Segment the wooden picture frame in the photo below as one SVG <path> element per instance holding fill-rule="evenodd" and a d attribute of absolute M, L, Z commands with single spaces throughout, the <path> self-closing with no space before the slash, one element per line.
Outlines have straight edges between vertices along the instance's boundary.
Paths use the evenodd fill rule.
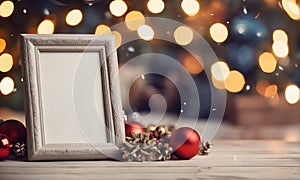
<path fill-rule="evenodd" d="M 25 109 L 28 140 L 28 157 L 29 161 L 45 160 L 68 160 L 97 159 L 118 158 L 119 154 L 119 146 L 125 138 L 124 125 L 122 118 L 122 112 L 118 74 L 118 66 L 115 40 L 112 35 L 69 35 L 65 34 L 57 35 L 48 35 L 22 34 L 21 40 L 22 75 L 23 75 L 25 91 Z"/>

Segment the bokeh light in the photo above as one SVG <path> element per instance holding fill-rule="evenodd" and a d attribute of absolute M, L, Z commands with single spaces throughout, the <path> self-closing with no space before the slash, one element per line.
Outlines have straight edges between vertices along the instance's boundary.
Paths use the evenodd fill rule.
<path fill-rule="evenodd" d="M 228 35 L 228 30 L 226 26 L 221 23 L 217 23 L 213 24 L 210 28 L 210 34 L 212 38 L 215 42 L 221 43 L 225 41 L 227 39 Z"/>
<path fill-rule="evenodd" d="M 192 56 L 187 56 L 183 58 L 182 62 L 184 66 L 187 70 L 189 73 L 194 74 L 198 74 L 203 71 L 203 67 L 199 61 Z"/>
<path fill-rule="evenodd" d="M 273 85 L 269 85 L 265 90 L 264 96 L 267 98 L 274 97 L 276 94 L 277 96 L 278 89 L 277 85 L 271 84 Z"/>
<path fill-rule="evenodd" d="M 165 4 L 163 0 L 149 0 L 147 4 L 147 7 L 150 12 L 156 14 L 160 13 L 164 10 L 165 6 Z"/>
<path fill-rule="evenodd" d="M 287 14 L 289 15 L 291 19 L 296 20 L 300 20 L 300 9 L 298 4 L 297 6 L 296 0 L 282 0 L 282 5 Z"/>
<path fill-rule="evenodd" d="M 152 28 L 148 25 L 143 25 L 139 27 L 137 32 L 140 38 L 145 40 L 148 41 L 152 40 L 154 37 L 154 32 Z"/>
<path fill-rule="evenodd" d="M 174 37 L 177 44 L 182 45 L 186 45 L 190 44 L 193 39 L 193 33 L 191 29 L 187 27 L 183 26 L 179 26 L 175 31 L 174 33 Z"/>
<path fill-rule="evenodd" d="M 200 5 L 198 1 L 196 0 L 182 0 L 181 5 L 182 10 L 188 15 L 190 16 L 194 16 L 198 13 L 200 9 Z"/>
<path fill-rule="evenodd" d="M 39 25 L 37 29 L 37 33 L 40 34 L 53 34 L 55 29 L 55 27 L 54 23 L 50 20 L 48 19 L 46 19 L 42 21 Z"/>
<path fill-rule="evenodd" d="M 4 39 L 0 38 L 0 53 L 1 53 L 5 50 L 6 46 L 6 41 Z"/>
<path fill-rule="evenodd" d="M 225 62 L 221 61 L 219 61 L 215 63 L 211 66 L 211 71 L 212 75 L 216 80 L 221 81 L 225 81 L 225 80 L 228 76 L 230 72 L 230 70 L 228 66 Z"/>
<path fill-rule="evenodd" d="M 256 90 L 260 95 L 264 96 L 265 94 L 266 88 L 270 85 L 269 82 L 263 79 L 260 80 L 259 79 L 256 85 Z"/>
<path fill-rule="evenodd" d="M 109 11 L 110 9 L 111 14 L 117 17 L 119 17 L 125 14 L 128 9 L 126 2 L 125 2 L 122 0 L 114 0 L 110 3 L 109 7 Z"/>
<path fill-rule="evenodd" d="M 97 26 L 95 32 L 96 35 L 103 34 L 111 34 L 111 30 L 110 27 L 109 27 L 105 25 L 101 24 Z"/>
<path fill-rule="evenodd" d="M 277 61 L 273 55 L 274 54 L 272 54 L 268 52 L 266 52 L 262 53 L 259 57 L 259 65 L 263 72 L 267 73 L 271 73 L 275 71 L 277 65 Z"/>
<path fill-rule="evenodd" d="M 288 85 L 285 90 L 285 97 L 286 101 L 290 104 L 295 104 L 299 101 L 300 97 L 300 91 L 298 86 L 291 84 L 293 85 Z"/>
<path fill-rule="evenodd" d="M 288 42 L 288 37 L 285 31 L 281 30 L 277 29 L 279 30 L 275 30 L 273 33 L 273 40 L 274 42 L 279 41 L 281 41 L 287 44 Z"/>
<path fill-rule="evenodd" d="M 75 26 L 79 24 L 82 20 L 83 19 L 83 15 L 81 11 L 78 9 L 74 9 L 70 11 L 69 11 L 66 17 L 66 23 L 71 26 Z"/>
<path fill-rule="evenodd" d="M 13 14 L 14 8 L 14 3 L 11 1 L 3 1 L 0 5 L 0 16 L 2 17 L 6 17 L 4 18 L 11 16 L 12 12 Z"/>
<path fill-rule="evenodd" d="M 116 39 L 116 47 L 119 48 L 121 46 L 122 42 L 122 35 L 117 31 L 112 31 L 112 33 L 111 31 L 112 35 L 114 35 Z"/>
<path fill-rule="evenodd" d="M 274 53 L 277 57 L 284 58 L 288 56 L 289 52 L 289 48 L 287 44 L 281 41 L 275 41 L 272 46 L 272 49 Z"/>
<path fill-rule="evenodd" d="M 133 31 L 137 31 L 137 29 L 141 26 L 145 24 L 145 20 L 144 16 L 141 12 L 137 11 L 132 11 L 128 13 L 125 17 L 125 21 L 126 25 L 128 28 L 129 29 Z"/>
<path fill-rule="evenodd" d="M 234 93 L 240 92 L 243 88 L 245 84 L 245 79 L 243 75 L 243 74 L 236 70 L 231 70 L 229 74 L 225 81 L 225 87 L 227 91 Z"/>
<path fill-rule="evenodd" d="M 13 65 L 13 59 L 12 55 L 7 53 L 3 53 L 0 57 L 0 71 L 2 72 L 6 72 L 10 71 Z"/>
<path fill-rule="evenodd" d="M 12 78 L 8 77 L 5 77 L 1 80 L 0 85 L 0 90 L 3 95 L 8 95 L 13 92 L 14 88 L 14 82 Z"/>

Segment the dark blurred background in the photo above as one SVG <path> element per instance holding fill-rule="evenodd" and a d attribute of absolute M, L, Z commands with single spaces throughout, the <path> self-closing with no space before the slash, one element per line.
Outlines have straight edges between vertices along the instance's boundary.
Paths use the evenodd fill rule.
<path fill-rule="evenodd" d="M 228 95 L 225 119 L 237 124 L 280 124 L 299 123 L 300 69 L 300 28 L 299 24 L 300 16 L 299 1 L 293 0 L 178 0 L 152 0 L 148 1 L 132 0 L 116 1 L 98 0 L 22 0 L 6 1 L 0 0 L 0 7 L 0 117 L 5 118 L 22 115 L 24 101 L 20 62 L 19 34 L 24 33 L 31 33 L 50 34 L 54 33 L 89 34 L 111 33 L 117 36 L 117 44 L 122 42 L 122 32 L 110 32 L 109 27 L 126 20 L 126 16 L 143 19 L 145 17 L 162 17 L 172 19 L 186 24 L 201 34 L 214 50 L 220 61 L 216 63 L 218 68 L 211 67 L 212 76 L 208 77 L 203 70 L 203 66 L 190 54 L 181 47 L 182 43 L 179 36 L 176 44 L 139 35 L 141 39 L 124 44 L 118 48 L 118 55 L 120 67 L 131 59 L 142 54 L 151 52 L 164 54 L 173 58 L 182 64 L 191 75 L 198 88 L 201 104 L 199 118 L 207 118 L 211 110 L 210 88 L 209 79 L 213 84 L 213 88 L 225 89 Z M 155 94 L 160 94 L 165 97 L 167 105 L 167 111 L 178 116 L 182 111 L 182 101 L 173 83 L 165 77 L 155 74 L 146 74 L 133 84 L 130 91 L 130 105 L 134 111 L 145 112 L 150 110 L 148 103 L 150 97 Z M 130 107 L 124 107 L 131 114 Z M 188 36 L 184 36 L 184 40 L 188 40 Z M 168 68 L 167 64 L 161 66 Z M 290 114 L 287 119 L 286 114 Z"/>

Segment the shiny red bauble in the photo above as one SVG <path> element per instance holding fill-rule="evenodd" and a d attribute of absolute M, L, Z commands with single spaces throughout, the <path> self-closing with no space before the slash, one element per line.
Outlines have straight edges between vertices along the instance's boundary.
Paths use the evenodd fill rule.
<path fill-rule="evenodd" d="M 5 135 L 4 134 L 0 134 L 0 160 L 3 160 L 9 156 L 10 154 L 11 149 L 12 145 L 9 138 Z"/>
<path fill-rule="evenodd" d="M 125 133 L 126 137 L 130 137 L 132 136 L 132 132 L 137 133 L 135 134 L 139 133 L 143 133 L 144 131 L 144 130 L 143 126 L 139 123 L 135 121 L 131 121 L 125 120 Z"/>
<path fill-rule="evenodd" d="M 197 155 L 201 147 L 201 139 L 199 135 L 196 130 L 193 129 L 188 127 L 183 127 L 178 129 L 173 132 L 171 137 L 170 138 L 170 144 L 171 146 L 174 150 L 173 154 L 178 158 L 181 159 L 190 159 L 196 155 Z"/>
<path fill-rule="evenodd" d="M 26 142 L 27 137 L 26 134 L 26 129 L 24 125 L 19 121 L 15 120 L 6 120 L 0 124 L 0 134 L 4 134 L 10 138 L 11 139 L 11 143 L 14 144 L 17 142 Z"/>

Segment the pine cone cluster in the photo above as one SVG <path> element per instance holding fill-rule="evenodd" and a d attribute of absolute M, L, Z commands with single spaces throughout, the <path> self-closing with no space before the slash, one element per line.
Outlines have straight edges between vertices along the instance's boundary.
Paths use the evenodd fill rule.
<path fill-rule="evenodd" d="M 16 156 L 22 158 L 20 157 L 24 157 L 26 154 L 26 144 L 23 142 L 17 142 L 14 146 L 13 151 Z"/>
<path fill-rule="evenodd" d="M 199 155 L 203 156 L 208 155 L 212 147 L 212 144 L 208 142 L 203 143 L 205 142 L 203 142 L 201 148 L 199 152 Z"/>
<path fill-rule="evenodd" d="M 163 138 L 171 134 L 171 132 L 170 128 L 167 127 L 163 125 L 155 126 L 156 125 L 151 125 L 147 127 L 146 130 L 147 133 L 150 133 L 150 138 L 154 138 L 158 139 L 158 140 Z"/>
<path fill-rule="evenodd" d="M 123 154 L 121 158 L 125 161 L 160 161 L 167 160 L 171 158 L 172 148 L 169 144 L 150 137 L 151 133 L 137 133 L 139 134 L 132 133 L 132 137 L 126 137 L 126 140 L 123 145 L 120 149 Z"/>

